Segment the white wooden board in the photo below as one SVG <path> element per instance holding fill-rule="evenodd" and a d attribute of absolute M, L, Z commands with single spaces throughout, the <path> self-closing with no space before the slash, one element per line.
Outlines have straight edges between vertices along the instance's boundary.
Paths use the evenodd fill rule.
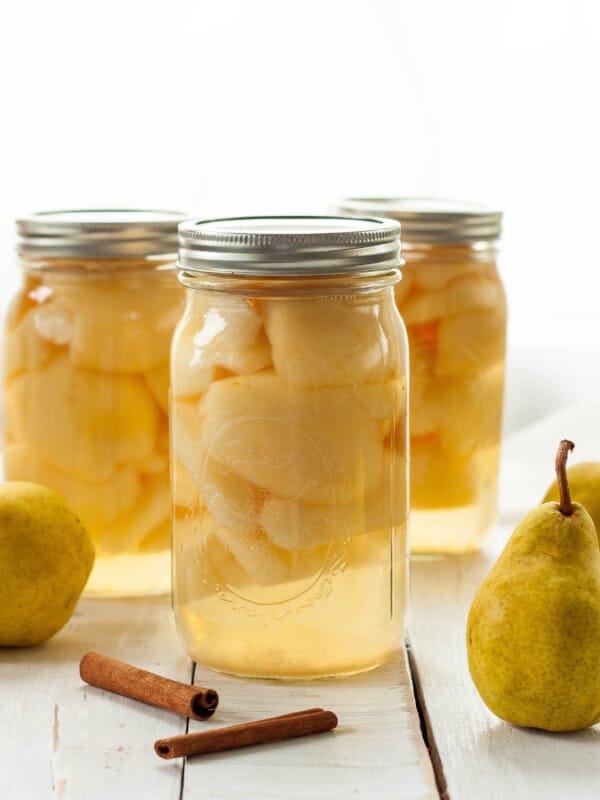
<path fill-rule="evenodd" d="M 269 745 L 187 759 L 184 800 L 203 800 L 208 797 L 231 800 L 282 800 L 346 800 L 352 798 L 372 800 L 424 800 L 438 797 L 430 761 L 422 739 L 403 650 L 386 666 L 373 672 L 340 680 L 286 683 L 243 680 L 219 674 L 210 684 L 219 690 L 221 701 L 218 711 L 207 725 L 212 727 L 239 723 L 312 707 L 321 707 L 336 712 L 339 722 L 335 731 Z M 190 730 L 204 730 L 207 724 L 191 721 Z"/>
<path fill-rule="evenodd" d="M 338 681 L 280 683 L 239 679 L 197 668 L 196 683 L 214 686 L 222 696 L 218 711 L 207 723 L 190 722 L 191 730 L 232 724 L 318 705 L 336 711 L 340 724 L 334 732 L 285 742 L 183 760 L 163 761 L 152 752 L 155 739 L 184 732 L 187 720 L 82 684 L 77 669 L 82 652 L 93 649 L 182 681 L 190 681 L 193 667 L 177 641 L 168 598 L 128 601 L 83 600 L 70 624 L 44 647 L 25 649 L 0 649 L 0 800 L 119 800 L 123 798 L 158 800 L 260 800 L 345 800 L 349 798 L 431 800 L 438 798 L 431 765 L 421 735 L 403 651 L 378 671 Z M 465 625 L 470 601 L 511 529 L 499 528 L 481 555 L 413 562 L 411 610 L 409 624 L 412 657 L 450 800 L 560 800 L 573 797 L 583 800 L 600 798 L 600 726 L 579 733 L 553 734 L 514 728 L 495 718 L 483 705 L 471 681 L 466 664 Z"/>
<path fill-rule="evenodd" d="M 185 732 L 187 720 L 83 684 L 77 668 L 82 653 L 92 649 L 188 683 L 193 669 L 176 638 L 170 606 L 166 598 L 125 601 L 83 600 L 68 626 L 44 647 L 24 649 L 0 649 L 0 735 L 4 745 L 0 754 L 0 800 L 112 800 L 144 798 L 150 800 L 265 798 L 328 798 L 393 798 L 397 800 L 435 800 L 438 796 L 429 759 L 421 737 L 403 650 L 384 669 L 340 681 L 289 683 L 241 680 L 197 668 L 196 683 L 213 686 L 220 692 L 221 703 L 214 717 L 206 723 L 191 723 L 191 729 L 221 726 L 319 705 L 335 711 L 340 718 L 336 732 L 204 757 L 168 761 L 158 759 L 153 750 L 154 740 Z"/>
<path fill-rule="evenodd" d="M 89 686 L 81 681 L 78 666 L 81 655 L 88 650 L 95 650 L 184 682 L 190 682 L 192 665 L 177 643 L 170 609 L 166 597 L 142 601 L 82 600 L 69 624 L 54 638 L 40 647 L 18 649 L 0 648 L 0 800 L 117 800 L 124 798 L 151 800 L 179 800 L 182 776 L 182 764 L 161 762 L 152 750 L 154 739 L 185 732 L 186 719 Z"/>

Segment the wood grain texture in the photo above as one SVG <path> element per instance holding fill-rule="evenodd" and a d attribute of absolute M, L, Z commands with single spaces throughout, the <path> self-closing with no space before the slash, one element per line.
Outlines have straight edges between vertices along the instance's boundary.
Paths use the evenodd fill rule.
<path fill-rule="evenodd" d="M 222 703 L 208 722 L 190 722 L 190 730 L 218 727 L 316 706 L 332 709 L 340 718 L 337 730 L 315 736 L 189 759 L 162 761 L 153 751 L 154 740 L 185 732 L 186 720 L 86 685 L 79 679 L 78 662 L 85 650 L 94 649 L 180 681 L 191 680 L 191 665 L 177 640 L 167 598 L 126 601 L 82 601 L 69 625 L 44 647 L 0 650 L 0 729 L 3 743 L 0 776 L 0 800 L 118 800 L 122 797 L 179 800 L 182 783 L 184 800 L 270 800 L 344 800 L 348 798 L 434 800 L 438 797 L 429 758 L 420 733 L 404 652 L 380 670 L 341 680 L 285 683 L 243 680 L 196 668 L 195 684 L 215 686 Z M 600 726 L 578 733 L 554 734 L 514 728 L 495 718 L 482 703 L 470 679 L 466 663 L 465 624 L 471 600 L 511 529 L 499 527 L 481 555 L 413 562 L 409 630 L 412 656 L 450 800 L 557 800 L 569 797 L 585 800 L 600 797 Z"/>
<path fill-rule="evenodd" d="M 338 716 L 338 727 L 333 731 L 310 737 L 187 759 L 183 799 L 267 800 L 271 798 L 291 800 L 344 800 L 351 798 L 374 800 L 430 800 L 439 798 L 431 765 L 421 734 L 403 650 L 390 663 L 376 671 L 344 679 L 316 682 L 294 682 L 250 681 L 220 674 L 213 682 L 220 694 L 221 702 L 216 714 L 206 723 L 190 722 L 190 731 L 235 724 L 310 707 L 328 708 Z"/>
<path fill-rule="evenodd" d="M 468 673 L 465 635 L 467 614 L 473 597 L 512 530 L 512 526 L 499 526 L 480 555 L 413 561 L 409 637 L 413 663 L 432 731 L 442 764 L 449 800 L 540 800 L 561 800 L 572 797 L 582 800 L 596 800 L 600 795 L 600 726 L 574 733 L 554 734 L 528 729 L 515 728 L 499 720 L 483 705 Z"/>
<path fill-rule="evenodd" d="M 195 684 L 216 686 L 222 697 L 215 716 L 205 722 L 190 722 L 190 730 L 202 730 L 317 706 L 333 709 L 340 718 L 336 731 L 189 760 L 162 761 L 153 751 L 154 740 L 185 733 L 186 719 L 85 684 L 79 678 L 79 661 L 83 653 L 92 649 L 181 681 L 191 680 L 192 668 L 176 638 L 170 606 L 166 598 L 125 601 L 83 600 L 67 627 L 43 647 L 24 649 L 0 649 L 0 730 L 3 742 L 0 776 L 0 800 L 118 800 L 125 797 L 148 800 L 178 800 L 183 786 L 183 798 L 246 800 L 276 798 L 316 800 L 356 798 L 407 800 L 438 800 L 429 757 L 421 736 L 403 649 L 381 670 L 338 681 L 295 683 L 243 680 L 196 668 Z"/>
<path fill-rule="evenodd" d="M 82 600 L 69 624 L 53 639 L 38 648 L 0 649 L 0 734 L 3 743 L 0 776 L 0 799 L 5 800 L 102 800 L 126 797 L 153 800 L 179 800 L 182 776 L 182 764 L 159 762 L 153 751 L 154 739 L 185 732 L 186 719 L 86 685 L 79 677 L 79 660 L 85 651 L 94 649 L 181 681 L 191 681 L 192 667 L 176 640 L 171 610 L 166 597 L 146 600 Z"/>

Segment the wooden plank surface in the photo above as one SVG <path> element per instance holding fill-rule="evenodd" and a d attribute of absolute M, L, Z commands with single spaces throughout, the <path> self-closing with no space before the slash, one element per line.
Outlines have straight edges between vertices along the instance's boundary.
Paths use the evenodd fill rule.
<path fill-rule="evenodd" d="M 291 798 L 376 798 L 400 800 L 438 800 L 430 761 L 421 736 L 404 649 L 383 669 L 339 681 L 285 683 L 243 680 L 197 668 L 196 683 L 215 687 L 222 698 L 216 714 L 209 722 L 190 723 L 192 730 L 225 725 L 320 705 L 338 713 L 339 725 L 335 732 L 193 759 L 167 761 L 159 759 L 152 750 L 155 739 L 185 732 L 187 720 L 83 684 L 77 667 L 82 654 L 90 648 L 187 683 L 191 678 L 192 666 L 176 639 L 168 598 L 128 601 L 82 600 L 70 624 L 45 646 L 25 649 L 0 649 L 0 733 L 3 743 L 0 776 L 0 800 L 95 800 L 126 797 L 159 800 L 179 800 L 183 785 L 183 798 Z"/>
<path fill-rule="evenodd" d="M 184 800 L 282 798 L 381 798 L 434 800 L 438 797 L 428 756 L 420 732 L 403 651 L 378 671 L 338 681 L 284 683 L 242 680 L 197 668 L 196 683 L 213 685 L 221 695 L 219 710 L 207 723 L 190 723 L 192 730 L 237 723 L 306 707 L 322 706 L 338 713 L 339 725 L 334 732 L 303 739 L 190 759 L 163 762 L 153 753 L 153 740 L 185 731 L 186 720 L 82 684 L 78 674 L 79 657 L 90 648 L 183 681 L 191 680 L 191 664 L 177 641 L 167 598 L 125 601 L 83 600 L 70 624 L 44 647 L 26 649 L 0 649 L 0 730 L 3 743 L 0 776 L 1 800 L 90 800 L 126 797 L 178 800 L 183 786 Z M 450 800 L 532 800 L 576 797 L 583 800 L 600 797 L 600 728 L 569 734 L 552 734 L 514 728 L 495 718 L 483 705 L 469 677 L 466 660 L 465 625 L 470 602 L 511 528 L 499 527 L 481 555 L 412 562 L 412 600 L 409 624 L 411 653 Z"/>
<path fill-rule="evenodd" d="M 226 799 L 231 800 L 282 800 L 345 800 L 349 797 L 368 800 L 437 800 L 438 794 L 430 761 L 421 735 L 404 649 L 385 666 L 375 671 L 344 679 L 315 682 L 291 682 L 249 681 L 219 674 L 211 683 L 220 693 L 221 701 L 218 711 L 208 723 L 190 722 L 190 731 L 239 723 L 311 707 L 321 707 L 336 712 L 339 721 L 335 731 L 299 739 L 187 759 L 184 800 Z M 201 683 L 207 676 L 199 674 L 195 681 Z"/>
<path fill-rule="evenodd" d="M 78 666 L 80 658 L 85 651 L 93 649 L 178 680 L 190 682 L 193 666 L 176 641 L 172 614 L 166 598 L 143 600 L 82 600 L 73 618 L 57 636 L 41 647 L 18 649 L 0 648 L 0 737 L 2 744 L 0 779 L 0 799 L 5 800 L 103 800 L 129 797 L 151 800 L 179 800 L 183 768 L 178 762 L 161 762 L 153 752 L 154 739 L 185 732 L 186 719 L 89 686 L 80 681 Z"/>
<path fill-rule="evenodd" d="M 449 800 L 534 800 L 597 799 L 600 795 L 600 726 L 574 733 L 556 734 L 512 727 L 496 718 L 482 703 L 470 678 L 467 665 L 465 634 L 467 614 L 473 597 L 512 530 L 512 526 L 499 526 L 480 555 L 413 561 L 409 632 L 411 655 L 437 750 L 441 759 Z"/>
<path fill-rule="evenodd" d="M 285 683 L 242 680 L 197 668 L 196 683 L 213 685 L 222 695 L 219 710 L 207 723 L 190 723 L 192 730 L 237 723 L 306 707 L 322 706 L 338 713 L 339 725 L 334 733 L 187 760 L 161 761 L 152 750 L 153 740 L 185 731 L 186 720 L 82 684 L 78 674 L 78 661 L 85 650 L 94 649 L 182 681 L 190 681 L 192 665 L 177 641 L 167 598 L 125 601 L 83 600 L 70 624 L 44 647 L 25 649 L 0 649 L 0 733 L 3 741 L 0 775 L 0 800 L 90 800 L 127 797 L 166 800 L 288 798 L 292 800 L 346 798 L 437 799 L 431 765 L 421 737 L 403 650 L 383 669 L 339 681 Z M 412 562 L 412 600 L 409 625 L 412 658 L 450 800 L 525 800 L 594 799 L 600 796 L 600 727 L 572 734 L 553 734 L 514 728 L 495 718 L 483 705 L 468 675 L 464 629 L 470 602 L 511 528 L 499 527 L 481 555 Z"/>

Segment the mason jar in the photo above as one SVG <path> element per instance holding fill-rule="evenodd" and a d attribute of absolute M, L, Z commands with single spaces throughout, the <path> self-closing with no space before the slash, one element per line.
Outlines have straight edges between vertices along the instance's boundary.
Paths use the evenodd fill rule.
<path fill-rule="evenodd" d="M 398 223 L 389 220 L 328 217 L 260 217 L 187 222 L 180 226 L 179 278 L 187 290 L 187 308 L 174 336 L 172 355 L 171 434 L 173 505 L 173 601 L 178 634 L 190 657 L 209 667 L 241 675 L 287 679 L 338 675 L 370 669 L 384 662 L 398 645 L 403 629 L 407 566 L 406 373 L 407 345 L 403 325 L 393 299 L 398 276 Z"/>
<path fill-rule="evenodd" d="M 396 286 L 396 301 L 407 328 L 410 348 L 411 548 L 416 553 L 465 553 L 479 549 L 495 521 L 496 515 L 503 395 L 506 329 L 506 301 L 496 262 L 502 215 L 499 211 L 479 205 L 429 199 L 401 198 L 379 199 L 362 198 L 343 201 L 340 210 L 357 215 L 376 214 L 398 220 L 402 226 L 402 281 Z"/>
<path fill-rule="evenodd" d="M 181 213 L 156 211 L 93 210 L 38 213 L 17 221 L 22 286 L 9 307 L 4 334 L 4 471 L 6 479 L 34 481 L 60 491 L 91 534 L 96 548 L 95 566 L 84 591 L 96 595 L 143 595 L 170 591 L 170 516 L 168 414 L 169 353 L 173 329 L 184 308 L 184 293 L 176 274 L 177 225 L 184 217 Z"/>

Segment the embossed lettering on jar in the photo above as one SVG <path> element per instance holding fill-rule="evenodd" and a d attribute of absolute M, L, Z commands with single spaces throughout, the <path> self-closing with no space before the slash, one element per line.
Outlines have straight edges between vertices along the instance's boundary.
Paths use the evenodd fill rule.
<path fill-rule="evenodd" d="M 172 355 L 171 436 L 172 444 L 174 607 L 179 637 L 192 657 L 213 668 L 244 675 L 285 678 L 345 674 L 376 667 L 391 655 L 402 633 L 406 580 L 406 337 L 394 300 L 394 286 L 398 279 L 398 225 L 389 221 L 330 218 L 254 218 L 184 223 L 180 228 L 180 276 L 188 291 L 187 310 L 176 331 Z"/>
<path fill-rule="evenodd" d="M 355 215 L 370 213 L 397 219 L 402 224 L 403 279 L 396 289 L 396 301 L 407 328 L 410 350 L 411 550 L 417 553 L 462 553 L 479 549 L 495 521 L 503 397 L 506 320 L 505 294 L 496 267 L 497 244 L 501 228 L 501 213 L 482 206 L 415 198 L 367 199 L 345 200 L 340 208 Z"/>
<path fill-rule="evenodd" d="M 98 595 L 134 595 L 164 593 L 170 590 L 170 517 L 168 419 L 169 352 L 173 329 L 183 311 L 184 292 L 176 277 L 177 225 L 183 217 L 179 213 L 142 211 L 74 211 L 40 213 L 18 221 L 20 261 L 24 283 L 8 309 L 4 346 L 4 467 L 6 479 L 38 482 L 59 491 L 78 514 L 94 539 L 97 559 L 85 593 Z"/>

